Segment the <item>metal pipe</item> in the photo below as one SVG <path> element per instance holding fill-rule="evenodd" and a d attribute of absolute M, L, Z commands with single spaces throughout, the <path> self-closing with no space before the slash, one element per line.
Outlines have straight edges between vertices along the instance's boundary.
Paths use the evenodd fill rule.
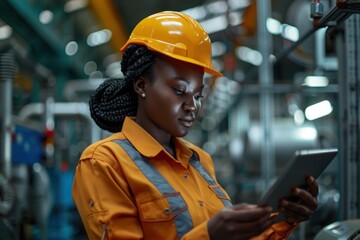
<path fill-rule="evenodd" d="M 12 109 L 12 80 L 13 82 L 16 67 L 14 53 L 12 47 L 7 47 L 0 55 L 0 170 L 2 175 L 6 178 L 10 178 L 11 172 L 11 141 L 12 127 L 11 123 Z"/>
<path fill-rule="evenodd" d="M 91 142 L 99 141 L 101 137 L 101 130 L 97 127 L 95 123 L 92 119 L 90 113 L 88 104 L 81 102 L 74 102 L 72 103 L 52 103 L 50 107 L 52 108 L 53 113 L 55 117 L 60 116 L 64 117 L 79 116 L 83 118 L 88 123 L 90 128 L 90 133 L 89 131 Z M 32 103 L 27 105 L 21 109 L 18 115 L 21 120 L 27 120 L 33 116 L 37 116 L 45 114 L 45 107 L 43 103 Z"/>
<path fill-rule="evenodd" d="M 261 159 L 262 181 L 263 179 L 264 193 L 270 186 L 271 181 L 275 174 L 275 164 L 273 146 L 273 139 L 271 127 L 273 123 L 274 113 L 274 95 L 269 91 L 263 90 L 260 95 L 260 117 L 262 129 Z M 258 40 L 259 50 L 263 57 L 263 61 L 259 69 L 259 76 L 260 86 L 266 89 L 273 85 L 273 77 L 272 62 L 270 58 L 272 51 L 272 35 L 267 31 L 266 22 L 271 12 L 271 0 L 257 0 L 258 12 L 257 11 L 258 21 Z"/>
<path fill-rule="evenodd" d="M 85 93 L 89 95 L 96 90 L 99 86 L 99 85 L 105 81 L 106 80 L 101 78 L 99 79 L 92 79 L 88 80 L 86 79 L 82 79 L 74 80 L 76 79 L 69 80 L 66 84 L 64 88 L 64 98 L 68 101 L 79 101 L 79 95 L 81 95 L 81 93 Z"/>
<path fill-rule="evenodd" d="M 281 60 L 286 56 L 293 50 L 302 43 L 319 29 L 328 26 L 338 26 L 354 13 L 359 13 L 359 9 L 358 9 L 356 4 L 355 3 L 352 5 L 348 5 L 340 7 L 341 6 L 337 1 L 337 5 L 330 10 L 325 16 L 320 19 L 319 20 L 315 26 L 314 26 L 306 32 L 305 31 L 304 35 L 299 38 L 299 40 L 293 43 L 288 47 L 283 50 L 279 53 L 275 55 L 276 60 L 275 64 L 280 63 L 280 59 Z"/>

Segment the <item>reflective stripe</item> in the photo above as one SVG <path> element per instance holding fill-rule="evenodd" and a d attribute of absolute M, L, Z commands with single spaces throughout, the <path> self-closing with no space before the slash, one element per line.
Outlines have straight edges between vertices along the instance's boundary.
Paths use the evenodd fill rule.
<path fill-rule="evenodd" d="M 127 153 L 137 166 L 143 173 L 155 186 L 166 198 L 168 202 L 173 213 L 187 207 L 187 205 L 179 193 L 175 195 L 176 191 L 149 161 L 140 154 L 128 140 L 114 140 L 114 142 L 120 145 Z M 193 228 L 193 224 L 188 210 L 187 209 L 178 214 L 174 217 L 174 221 L 176 226 L 177 232 L 179 239 Z"/>
<path fill-rule="evenodd" d="M 200 162 L 197 158 L 195 153 L 194 153 L 190 160 L 190 164 L 196 169 L 205 180 L 208 184 L 213 186 L 218 185 L 208 172 Z M 224 192 L 219 186 L 215 187 L 212 187 L 212 189 L 216 192 L 217 196 L 219 196 L 223 203 L 226 207 L 232 205 L 231 201 L 230 201 L 226 198 L 226 194 Z"/>

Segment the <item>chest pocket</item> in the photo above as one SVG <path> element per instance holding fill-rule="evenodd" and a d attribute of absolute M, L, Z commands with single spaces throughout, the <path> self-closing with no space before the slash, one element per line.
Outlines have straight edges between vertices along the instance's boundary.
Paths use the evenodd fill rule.
<path fill-rule="evenodd" d="M 160 198 L 155 201 L 145 202 L 139 204 L 141 218 L 143 222 L 152 222 L 159 221 L 159 219 L 163 219 L 163 221 L 167 221 L 173 219 L 179 239 L 193 228 L 193 223 L 185 201 L 183 199 L 180 193 L 176 191 L 151 163 L 140 154 L 128 140 L 114 140 L 114 142 L 120 145 L 127 153 L 137 166 L 142 172 L 162 194 L 164 198 Z M 226 207 L 232 204 L 227 198 L 220 186 L 215 182 L 207 171 L 196 158 L 194 153 L 190 161 L 193 166 L 207 182 L 209 186 L 214 192 L 223 202 Z"/>
<path fill-rule="evenodd" d="M 229 206 L 232 205 L 232 204 L 225 193 L 222 189 L 220 185 L 216 183 L 214 179 L 212 178 L 208 172 L 203 166 L 196 158 L 195 154 L 194 153 L 190 160 L 190 164 L 196 169 L 205 180 L 208 184 L 210 189 L 216 194 L 218 198 L 220 198 L 223 203 L 225 206 Z"/>

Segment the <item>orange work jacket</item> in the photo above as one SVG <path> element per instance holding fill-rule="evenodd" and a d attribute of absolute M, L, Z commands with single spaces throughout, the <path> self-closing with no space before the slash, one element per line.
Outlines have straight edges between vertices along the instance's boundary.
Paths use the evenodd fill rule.
<path fill-rule="evenodd" d="M 181 138 L 174 138 L 176 159 L 169 155 L 163 147 L 131 118 L 126 118 L 123 125 L 122 131 L 89 146 L 83 153 L 79 161 L 74 177 L 72 194 L 89 239 L 162 239 L 166 240 L 179 239 L 209 239 L 207 227 L 207 220 L 226 206 L 230 198 L 216 181 L 214 167 L 211 157 L 201 149 Z M 137 152 L 141 154 L 155 168 L 175 191 L 168 196 L 164 195 L 139 167 L 119 143 L 124 140 L 130 143 Z M 286 223 L 278 223 L 269 228 L 262 234 L 254 239 L 266 239 L 273 240 L 286 239 L 294 228 Z M 201 173 L 189 162 L 194 153 L 197 159 L 215 183 L 209 184 Z M 179 235 L 178 219 L 186 213 L 190 219 L 191 229 Z M 181 200 L 185 206 L 175 210 L 170 203 L 174 200 L 174 196 Z"/>

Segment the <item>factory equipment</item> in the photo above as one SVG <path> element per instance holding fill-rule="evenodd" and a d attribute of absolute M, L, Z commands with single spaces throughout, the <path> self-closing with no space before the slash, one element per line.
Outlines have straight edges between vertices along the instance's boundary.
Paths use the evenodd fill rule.
<path fill-rule="evenodd" d="M 360 219 L 350 219 L 352 220 L 348 220 L 335 222 L 325 227 L 315 236 L 314 240 L 359 240 L 360 238 Z"/>

